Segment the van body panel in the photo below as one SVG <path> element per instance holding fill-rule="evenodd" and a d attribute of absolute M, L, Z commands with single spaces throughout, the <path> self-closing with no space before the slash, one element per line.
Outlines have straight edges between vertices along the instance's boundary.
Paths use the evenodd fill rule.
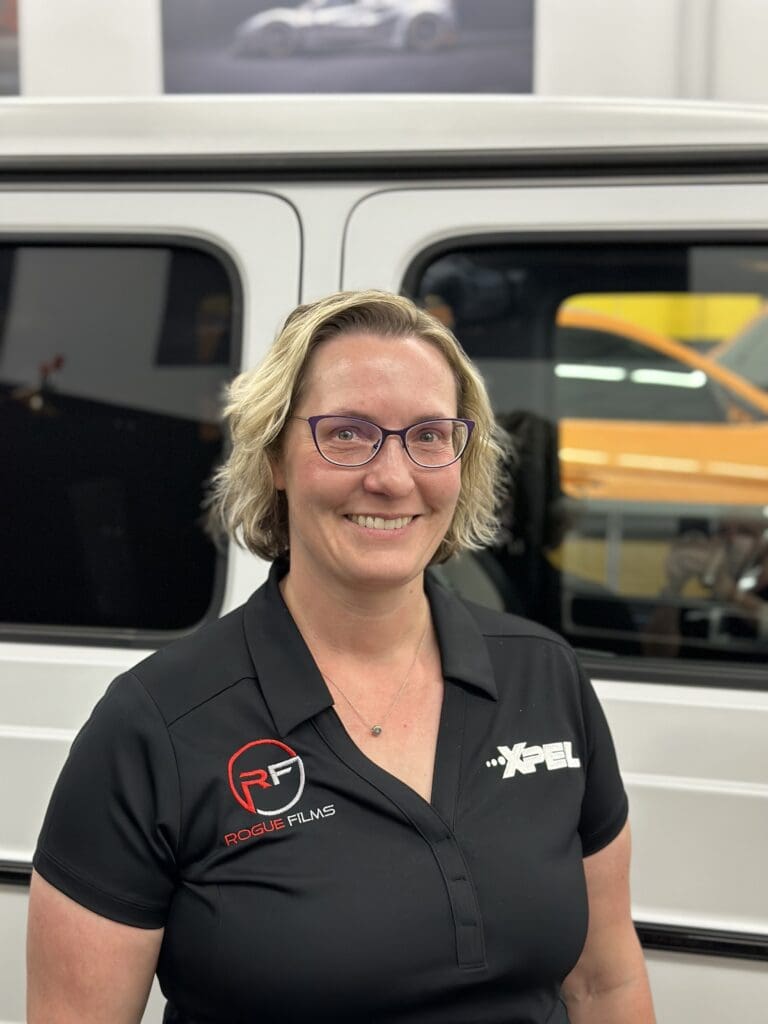
<path fill-rule="evenodd" d="M 672 101 L 559 98 L 506 95 L 389 95 L 168 96 L 144 99 L 95 98 L 72 102 L 39 98 L 0 101 L 0 168 L 111 164 L 151 161 L 155 165 L 194 157 L 208 161 L 212 169 L 227 164 L 285 167 L 302 163 L 315 167 L 332 159 L 348 170 L 373 163 L 424 168 L 435 160 L 464 156 L 476 163 L 554 157 L 576 160 L 598 154 L 654 154 L 660 158 L 705 156 L 722 159 L 768 147 L 768 113 L 758 107 Z M 67 133 L 60 131 L 63 110 L 67 117 Z"/>

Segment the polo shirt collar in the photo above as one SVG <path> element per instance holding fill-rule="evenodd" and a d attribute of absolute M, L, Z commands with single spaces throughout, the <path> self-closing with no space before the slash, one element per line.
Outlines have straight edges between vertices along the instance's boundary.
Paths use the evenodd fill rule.
<path fill-rule="evenodd" d="M 498 699 L 496 680 L 484 636 L 478 624 L 462 600 L 438 582 L 428 570 L 425 576 L 425 589 L 429 601 L 441 654 L 443 677 L 473 687 L 494 700 Z"/>
<path fill-rule="evenodd" d="M 297 726 L 333 705 L 333 698 L 283 599 L 278 583 L 289 567 L 283 559 L 273 562 L 267 582 L 251 596 L 244 608 L 244 626 L 246 643 L 255 667 L 261 691 L 280 735 L 284 738 Z M 477 624 L 462 602 L 438 583 L 427 572 L 425 585 L 440 648 L 444 678 L 473 687 L 492 699 L 498 699 L 495 678 L 483 636 Z"/>

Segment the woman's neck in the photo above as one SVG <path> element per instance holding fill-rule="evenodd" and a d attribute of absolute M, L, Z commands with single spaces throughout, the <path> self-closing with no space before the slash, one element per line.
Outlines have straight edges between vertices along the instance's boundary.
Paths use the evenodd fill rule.
<path fill-rule="evenodd" d="M 424 631 L 429 614 L 429 605 L 424 591 L 423 574 L 398 587 L 366 590 L 344 588 L 326 579 L 319 581 L 304 573 L 291 571 L 280 581 L 280 588 L 287 606 L 306 641 L 317 655 L 338 654 L 353 658 L 377 660 L 390 660 L 395 652 L 414 648 Z"/>

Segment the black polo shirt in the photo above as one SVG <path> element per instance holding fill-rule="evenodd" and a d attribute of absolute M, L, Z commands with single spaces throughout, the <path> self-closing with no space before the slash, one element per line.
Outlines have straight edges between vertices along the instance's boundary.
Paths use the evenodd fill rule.
<path fill-rule="evenodd" d="M 567 1018 L 558 987 L 581 953 L 588 919 L 582 859 L 615 838 L 626 818 L 627 804 L 606 722 L 593 691 L 564 640 L 531 622 L 467 604 L 428 578 L 427 591 L 439 641 L 445 684 L 431 804 L 366 758 L 348 736 L 332 707 L 332 699 L 282 599 L 275 565 L 266 584 L 236 611 L 163 649 L 114 682 L 78 736 L 54 792 L 35 856 L 35 868 L 52 884 L 96 913 L 133 926 L 166 928 L 157 972 L 169 1004 L 165 1020 L 183 1022 L 366 1022 L 426 1024 L 563 1024 Z"/>

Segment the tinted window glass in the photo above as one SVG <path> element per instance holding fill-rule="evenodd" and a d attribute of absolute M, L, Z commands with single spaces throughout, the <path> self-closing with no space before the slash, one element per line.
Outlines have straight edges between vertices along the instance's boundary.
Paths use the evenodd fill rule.
<path fill-rule="evenodd" d="M 418 300 L 453 329 L 484 375 L 498 418 L 516 442 L 518 458 L 506 467 L 515 495 L 503 512 L 504 536 L 497 546 L 446 565 L 444 578 L 475 598 L 537 619 L 567 635 L 577 646 L 599 654 L 763 661 L 768 653 L 768 392 L 736 371 L 733 352 L 759 338 L 768 290 L 768 252 L 761 246 L 609 245 L 493 245 L 455 248 L 429 260 L 408 283 Z"/>
<path fill-rule="evenodd" d="M 233 361 L 232 288 L 223 264 L 206 252 L 173 246 L 7 245 L 0 247 L 0 427 L 4 453 L 0 470 L 0 621 L 11 624 L 140 630 L 177 630 L 202 620 L 212 603 L 217 557 L 200 524 L 204 484 L 223 450 L 218 420 L 219 397 Z"/>

